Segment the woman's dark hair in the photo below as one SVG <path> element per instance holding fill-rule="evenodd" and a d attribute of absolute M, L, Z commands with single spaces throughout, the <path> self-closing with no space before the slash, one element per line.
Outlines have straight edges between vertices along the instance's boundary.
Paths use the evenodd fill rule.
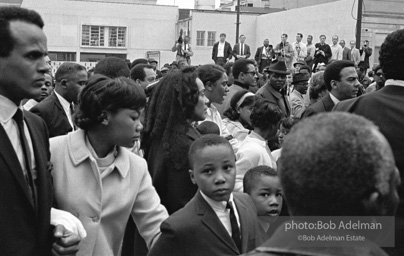
<path fill-rule="evenodd" d="M 191 119 L 194 112 L 194 109 L 198 101 L 199 93 L 198 87 L 196 83 L 197 75 L 195 71 L 195 67 L 187 67 L 182 70 L 177 70 L 169 73 L 160 80 L 153 90 L 146 115 L 146 123 L 144 136 L 143 139 L 145 147 L 152 140 L 164 140 L 169 141 L 175 138 L 175 133 L 185 134 L 190 126 L 186 119 Z"/>
<path fill-rule="evenodd" d="M 279 108 L 279 107 L 269 101 L 270 100 L 264 99 L 260 99 L 255 102 L 254 108 L 252 112 L 250 117 L 251 123 L 254 128 L 265 129 L 266 129 L 271 126 L 276 125 L 279 123 L 283 115 L 282 111 Z"/>
<path fill-rule="evenodd" d="M 110 111 L 115 114 L 120 109 L 128 108 L 126 109 L 140 110 L 144 108 L 146 103 L 146 97 L 144 92 L 141 87 L 137 85 L 131 80 L 123 77 L 112 79 L 102 75 L 96 74 L 91 76 L 86 85 L 80 93 L 78 103 L 78 110 L 74 117 L 75 122 L 77 126 L 84 130 L 87 130 L 101 123 L 105 119 L 105 115 L 104 111 Z"/>
<path fill-rule="evenodd" d="M 301 120 L 299 118 L 288 116 L 290 117 L 286 117 L 281 120 L 281 124 L 284 128 L 289 130 L 299 121 Z"/>
<path fill-rule="evenodd" d="M 214 64 L 208 64 L 200 66 L 197 70 L 198 76 L 205 85 L 208 82 L 214 83 L 222 77 L 225 72 L 225 70 L 221 66 Z"/>
<path fill-rule="evenodd" d="M 242 90 L 237 92 L 233 95 L 233 96 L 230 101 L 230 106 L 223 114 L 224 116 L 228 118 L 232 121 L 239 121 L 240 115 L 237 110 L 237 104 L 240 99 L 247 93 L 250 91 L 246 90 Z M 239 107 L 241 108 L 245 106 L 249 106 L 254 104 L 256 97 L 254 96 L 250 96 L 252 97 L 246 97 L 242 104 Z"/>

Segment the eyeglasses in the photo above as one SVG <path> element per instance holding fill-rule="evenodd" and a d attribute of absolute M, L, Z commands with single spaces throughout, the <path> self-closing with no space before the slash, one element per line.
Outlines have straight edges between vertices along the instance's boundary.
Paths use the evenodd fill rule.
<path fill-rule="evenodd" d="M 256 71 L 249 71 L 247 72 L 243 72 L 246 74 L 252 74 L 254 76 L 256 73 Z"/>

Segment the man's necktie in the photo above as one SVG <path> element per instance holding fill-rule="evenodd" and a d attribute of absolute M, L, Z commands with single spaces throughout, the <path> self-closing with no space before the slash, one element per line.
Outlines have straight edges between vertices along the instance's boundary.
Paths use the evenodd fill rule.
<path fill-rule="evenodd" d="M 238 248 L 240 253 L 242 252 L 241 247 L 241 234 L 234 211 L 234 209 L 232 204 L 233 203 L 229 201 L 226 206 L 226 208 L 230 210 L 230 215 L 229 213 L 231 226 L 232 232 L 232 238 L 237 247 Z"/>
<path fill-rule="evenodd" d="M 19 134 L 23 152 L 24 156 L 25 168 L 23 165 L 22 167 L 25 178 L 28 186 L 28 190 L 33 204 L 34 206 L 36 205 L 35 194 L 35 189 L 31 171 L 32 171 L 31 166 L 31 154 L 29 149 L 29 145 L 25 136 L 23 118 L 23 112 L 19 109 L 16 110 L 18 111 L 14 114 L 13 118 L 16 122 L 19 130 Z"/>

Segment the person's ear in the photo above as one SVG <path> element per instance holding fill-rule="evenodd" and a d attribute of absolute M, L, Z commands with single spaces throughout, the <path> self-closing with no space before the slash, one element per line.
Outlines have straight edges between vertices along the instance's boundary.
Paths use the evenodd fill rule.
<path fill-rule="evenodd" d="M 109 116 L 107 112 L 106 111 L 102 111 L 101 115 L 99 117 L 100 123 L 103 125 L 108 125 L 109 121 Z"/>
<path fill-rule="evenodd" d="M 241 108 L 239 107 L 236 108 L 238 114 L 242 113 L 241 112 Z"/>
<path fill-rule="evenodd" d="M 65 79 L 63 79 L 60 81 L 60 85 L 61 84 L 63 88 L 67 88 L 67 80 Z"/>
<path fill-rule="evenodd" d="M 207 81 L 205 84 L 205 88 L 206 90 L 211 92 L 213 89 L 213 85 L 211 81 Z"/>
<path fill-rule="evenodd" d="M 196 185 L 195 178 L 194 174 L 192 169 L 189 169 L 189 172 L 192 183 Z"/>
<path fill-rule="evenodd" d="M 367 216 L 382 216 L 386 215 L 387 209 L 384 207 L 382 195 L 376 190 L 371 193 L 364 199 L 362 201 L 363 208 Z"/>
<path fill-rule="evenodd" d="M 331 80 L 330 84 L 331 84 L 332 89 L 337 90 L 338 90 L 338 81 L 334 80 Z"/>

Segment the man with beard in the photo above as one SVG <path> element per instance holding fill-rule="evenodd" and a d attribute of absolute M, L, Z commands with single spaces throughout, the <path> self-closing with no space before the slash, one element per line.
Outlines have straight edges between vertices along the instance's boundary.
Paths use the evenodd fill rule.
<path fill-rule="evenodd" d="M 274 57 L 273 46 L 269 44 L 269 40 L 267 39 L 265 39 L 263 43 L 263 46 L 257 48 L 257 50 L 255 56 L 255 61 L 256 59 L 258 65 L 259 73 L 263 74 L 263 69 L 271 64 L 273 57 Z"/>
<path fill-rule="evenodd" d="M 285 61 L 278 61 L 273 63 L 268 67 L 269 77 L 267 83 L 257 91 L 256 95 L 263 98 L 268 99 L 272 103 L 278 106 L 282 112 L 284 117 L 290 116 L 291 112 L 289 102 L 283 90 L 285 86 L 286 82 L 286 75 L 290 74 L 286 67 Z"/>

